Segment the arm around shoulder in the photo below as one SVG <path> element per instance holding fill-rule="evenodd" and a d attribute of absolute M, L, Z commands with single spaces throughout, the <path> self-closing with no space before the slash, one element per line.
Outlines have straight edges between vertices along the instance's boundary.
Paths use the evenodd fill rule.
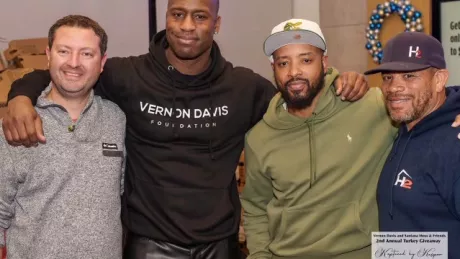
<path fill-rule="evenodd" d="M 48 70 L 35 70 L 25 75 L 21 78 L 13 82 L 10 90 L 8 96 L 8 102 L 14 98 L 18 96 L 26 96 L 31 99 L 32 103 L 35 105 L 37 100 L 41 93 L 49 84 L 51 80 L 51 77 Z"/>
<path fill-rule="evenodd" d="M 95 86 L 95 93 L 101 96 L 118 104 L 122 102 L 124 94 L 127 92 L 133 77 L 139 76 L 134 69 L 136 62 L 141 62 L 142 56 L 137 56 L 133 57 L 116 57 L 108 58 L 104 66 L 103 71 L 101 74 L 99 83 Z M 143 66 L 143 64 L 139 64 L 139 66 Z M 144 69 L 148 69 L 146 66 Z"/>

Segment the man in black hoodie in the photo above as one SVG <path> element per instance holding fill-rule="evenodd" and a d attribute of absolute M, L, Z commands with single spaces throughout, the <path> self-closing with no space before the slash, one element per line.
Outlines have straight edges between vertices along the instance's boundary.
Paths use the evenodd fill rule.
<path fill-rule="evenodd" d="M 118 104 L 127 116 L 127 128 L 126 143 L 127 154 L 125 191 L 123 202 L 123 222 L 129 231 L 125 251 L 125 258 L 212 258 L 224 259 L 238 257 L 237 231 L 239 226 L 241 210 L 234 171 L 243 148 L 244 134 L 261 119 L 276 89 L 268 80 L 246 68 L 234 67 L 222 57 L 218 46 L 213 40 L 213 35 L 219 31 L 218 0 L 169 0 L 166 16 L 166 30 L 159 32 L 153 39 L 147 54 L 135 57 L 108 59 L 95 91 Z M 45 142 L 40 121 L 32 107 L 34 101 L 50 79 L 48 71 L 36 71 L 15 82 L 9 95 L 9 108 L 3 124 L 6 137 L 11 144 L 32 145 L 38 141 Z M 346 86 L 341 95 L 352 101 L 361 97 L 368 89 L 363 76 L 355 72 L 341 77 Z M 343 83 L 336 82 L 339 89 Z"/>

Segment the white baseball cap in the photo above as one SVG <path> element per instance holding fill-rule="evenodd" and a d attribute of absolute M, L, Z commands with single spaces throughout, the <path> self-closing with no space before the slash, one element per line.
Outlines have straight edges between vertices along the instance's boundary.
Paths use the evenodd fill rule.
<path fill-rule="evenodd" d="M 327 50 L 326 46 L 326 42 L 321 30 L 318 24 L 312 21 L 301 19 L 290 19 L 282 22 L 273 28 L 270 36 L 265 40 L 264 45 L 264 50 L 265 54 L 271 58 L 272 54 L 278 49 L 284 46 L 291 44 L 308 44 L 316 47 L 326 52 Z"/>

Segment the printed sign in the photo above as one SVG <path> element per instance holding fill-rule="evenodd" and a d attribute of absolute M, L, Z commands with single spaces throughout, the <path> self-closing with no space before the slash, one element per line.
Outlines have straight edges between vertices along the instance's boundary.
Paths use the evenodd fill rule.
<path fill-rule="evenodd" d="M 447 232 L 372 232 L 372 259 L 382 259 L 386 258 L 401 259 L 416 259 L 420 258 L 433 259 L 448 259 L 448 236 Z"/>

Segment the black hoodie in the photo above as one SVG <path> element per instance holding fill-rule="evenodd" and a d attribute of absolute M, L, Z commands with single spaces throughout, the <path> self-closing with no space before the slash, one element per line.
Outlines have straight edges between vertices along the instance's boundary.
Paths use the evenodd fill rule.
<path fill-rule="evenodd" d="M 147 54 L 135 57 L 108 59 L 95 91 L 113 101 L 126 113 L 127 119 L 126 147 L 128 156 L 126 168 L 125 191 L 123 205 L 123 222 L 131 232 L 150 238 L 185 245 L 189 245 L 212 242 L 237 234 L 240 218 L 240 205 L 235 176 L 235 171 L 242 150 L 245 133 L 261 119 L 267 108 L 269 101 L 276 91 L 271 82 L 246 68 L 234 67 L 222 57 L 218 46 L 214 42 L 211 53 L 212 63 L 207 70 L 196 76 L 187 76 L 179 73 L 166 61 L 165 50 L 168 46 L 165 36 L 165 31 L 161 31 L 154 38 Z M 35 99 L 50 79 L 48 72 L 32 72 L 14 83 L 9 98 L 19 95 L 25 95 Z"/>

